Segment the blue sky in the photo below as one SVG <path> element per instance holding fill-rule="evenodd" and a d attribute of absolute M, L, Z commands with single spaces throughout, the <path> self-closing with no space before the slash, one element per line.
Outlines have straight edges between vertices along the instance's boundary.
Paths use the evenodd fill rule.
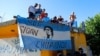
<path fill-rule="evenodd" d="M 97 14 L 100 13 L 100 0 L 0 0 L 0 16 L 4 17 L 3 18 L 2 21 L 5 21 L 13 19 L 14 14 L 15 15 L 19 15 L 23 17 L 28 17 L 28 10 L 27 10 L 30 5 L 35 5 L 33 4 L 38 3 L 42 5 L 42 8 L 45 8 L 47 13 L 48 13 L 50 18 L 52 18 L 52 17 L 61 15 L 64 19 L 64 20 L 68 20 L 69 22 L 69 15 L 74 11 L 76 15 L 77 19 L 76 19 L 78 22 L 78 24 L 82 22 L 83 21 L 85 21 L 88 17 L 92 17 Z"/>

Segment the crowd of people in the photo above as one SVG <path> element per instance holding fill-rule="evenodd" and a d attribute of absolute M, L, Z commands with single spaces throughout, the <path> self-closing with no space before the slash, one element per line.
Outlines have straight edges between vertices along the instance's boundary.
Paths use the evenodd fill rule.
<path fill-rule="evenodd" d="M 74 14 L 70 15 L 70 22 L 64 21 L 64 18 L 62 16 L 56 17 L 58 16 L 54 16 L 52 19 L 48 17 L 48 13 L 45 11 L 46 10 L 41 8 L 41 4 L 36 3 L 34 4 L 36 5 L 32 6 L 33 5 L 29 6 L 28 10 L 29 16 L 28 18 L 31 19 L 42 21 L 48 22 L 57 23 L 68 25 L 72 26 L 75 19 L 76 19 L 76 15 L 75 17 L 74 12 L 72 13 Z"/>
<path fill-rule="evenodd" d="M 49 21 L 51 19 L 48 17 L 48 13 L 47 13 L 44 11 L 46 10 L 41 8 L 41 4 L 36 3 L 33 7 L 32 4 L 30 7 L 29 5 L 28 11 L 29 15 L 29 19 L 32 19 L 41 21 L 45 21 L 45 20 Z"/>

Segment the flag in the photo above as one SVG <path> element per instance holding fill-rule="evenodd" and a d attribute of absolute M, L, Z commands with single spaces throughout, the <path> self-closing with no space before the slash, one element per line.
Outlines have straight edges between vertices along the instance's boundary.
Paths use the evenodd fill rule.
<path fill-rule="evenodd" d="M 69 26 L 66 25 L 54 24 L 47 22 L 49 23 L 45 22 L 41 22 L 36 20 L 27 19 L 26 17 L 26 19 L 22 18 L 17 18 L 17 21 L 19 25 L 21 33 L 22 40 L 24 45 L 24 48 L 29 49 L 38 49 L 45 50 L 43 49 L 50 50 L 60 50 L 67 49 L 71 49 L 71 43 L 70 34 L 70 30 Z"/>

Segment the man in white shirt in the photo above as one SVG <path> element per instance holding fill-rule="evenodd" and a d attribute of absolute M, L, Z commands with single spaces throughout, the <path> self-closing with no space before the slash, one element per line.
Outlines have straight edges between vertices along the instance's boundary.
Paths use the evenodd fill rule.
<path fill-rule="evenodd" d="M 34 6 L 30 5 L 32 6 L 29 6 L 28 10 L 29 16 L 29 18 L 35 19 L 35 17 L 36 7 L 38 6 L 37 2 Z"/>

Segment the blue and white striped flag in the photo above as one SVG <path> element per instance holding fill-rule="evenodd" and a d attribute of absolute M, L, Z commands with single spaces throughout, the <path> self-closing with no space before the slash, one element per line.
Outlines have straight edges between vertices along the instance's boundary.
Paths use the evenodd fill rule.
<path fill-rule="evenodd" d="M 24 45 L 24 48 L 33 49 L 41 49 L 45 50 L 43 49 L 50 50 L 60 50 L 67 49 L 71 49 L 72 46 L 71 45 L 70 30 L 70 29 L 67 25 L 53 24 L 49 22 L 48 23 L 46 22 L 41 22 L 33 20 L 31 20 L 23 18 L 17 18 L 17 21 L 19 25 L 21 33 L 22 40 Z"/>

